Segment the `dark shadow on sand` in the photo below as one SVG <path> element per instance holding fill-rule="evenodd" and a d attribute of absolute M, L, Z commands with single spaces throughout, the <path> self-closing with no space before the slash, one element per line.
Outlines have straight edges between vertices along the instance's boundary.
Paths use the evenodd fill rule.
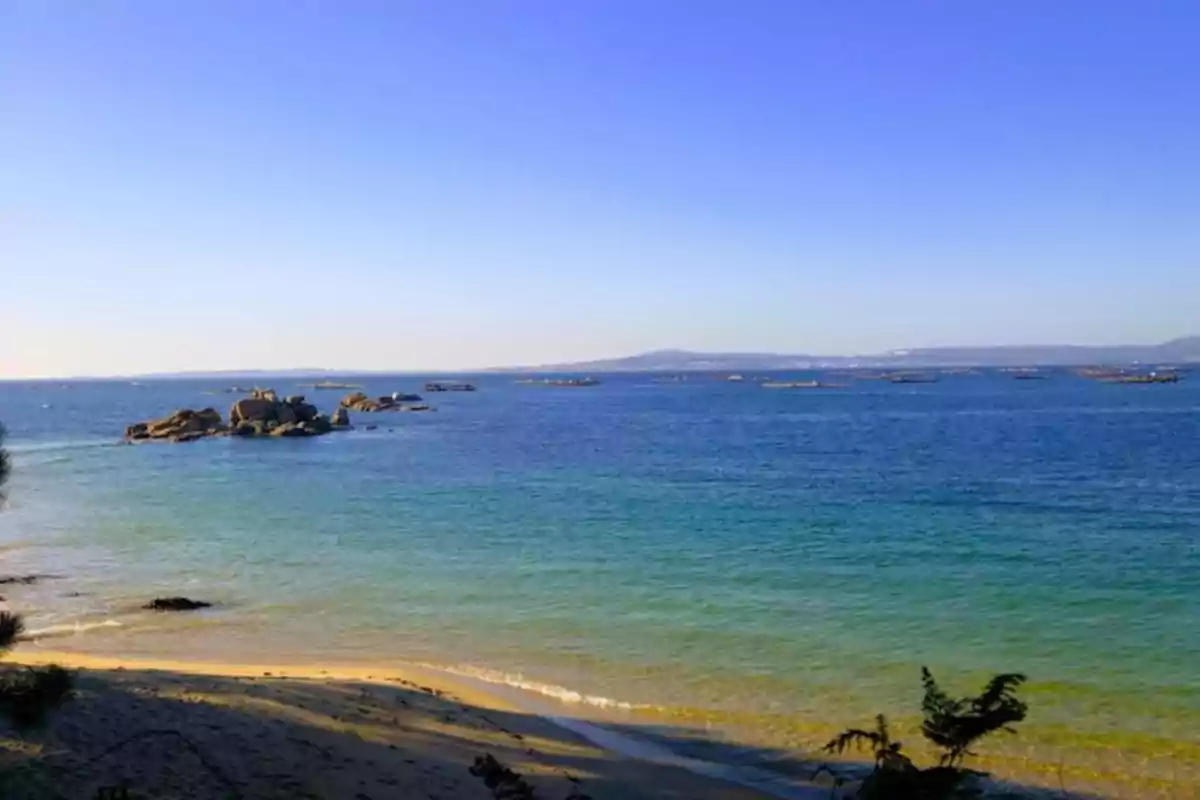
<path fill-rule="evenodd" d="M 6 730 L 0 783 L 0 797 L 16 799 L 94 800 L 100 787 L 128 787 L 131 797 L 158 800 L 169 798 L 322 798 L 326 800 L 452 800 L 490 797 L 478 779 L 467 773 L 475 757 L 487 752 L 522 772 L 522 761 L 538 765 L 526 775 L 542 800 L 561 800 L 574 789 L 598 800 L 697 800 L 694 791 L 674 785 L 703 786 L 703 779 L 662 782 L 665 767 L 633 763 L 591 748 L 575 734 L 530 715 L 470 706 L 407 682 L 372 683 L 277 677 L 241 678 L 118 670 L 86 672 L 78 680 L 78 696 L 43 729 L 19 739 Z M 810 776 L 821 755 L 733 747 L 710 741 L 701 731 L 614 725 L 607 727 L 629 737 L 662 745 L 688 756 L 776 772 L 801 780 Z M 745 790 L 716 782 L 706 798 L 747 797 Z M 1084 800 L 1085 796 L 1038 792 L 1011 786 L 1011 797 L 1067 797 Z M 862 764 L 838 766 L 863 773 Z"/>

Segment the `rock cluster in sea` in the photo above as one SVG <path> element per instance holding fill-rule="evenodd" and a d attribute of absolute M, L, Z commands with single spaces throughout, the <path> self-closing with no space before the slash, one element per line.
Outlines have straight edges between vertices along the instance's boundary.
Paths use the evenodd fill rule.
<path fill-rule="evenodd" d="M 395 393 L 390 396 L 384 396 L 373 398 L 360 391 L 346 395 L 340 402 L 341 408 L 362 412 L 397 411 L 427 411 L 432 409 L 427 405 L 419 404 L 414 406 L 410 403 L 420 403 L 422 398 L 418 395 L 414 394 Z"/>
<path fill-rule="evenodd" d="M 349 427 L 349 417 L 344 408 L 337 409 L 331 417 L 321 414 L 315 406 L 306 402 L 304 396 L 288 396 L 281 400 L 273 390 L 254 389 L 250 396 L 234 403 L 230 410 L 228 424 L 223 420 L 219 412 L 212 408 L 198 410 L 182 409 L 162 419 L 138 423 L 127 427 L 124 438 L 129 441 L 161 440 L 175 442 L 188 442 L 211 436 L 232 435 L 242 437 L 310 437 Z"/>
<path fill-rule="evenodd" d="M 227 433 L 228 429 L 223 423 L 220 413 L 210 407 L 198 411 L 191 409 L 182 409 L 162 419 L 138 423 L 126 427 L 125 439 L 129 441 L 164 440 L 175 442 L 189 442 L 200 438 Z"/>

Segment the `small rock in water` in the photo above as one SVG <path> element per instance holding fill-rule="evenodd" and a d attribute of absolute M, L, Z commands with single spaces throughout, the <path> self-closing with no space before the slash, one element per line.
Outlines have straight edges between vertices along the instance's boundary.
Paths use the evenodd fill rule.
<path fill-rule="evenodd" d="M 187 611 L 212 607 L 212 604 L 204 601 L 197 601 L 184 597 L 172 597 L 168 598 L 157 598 L 142 607 L 147 610 L 164 611 Z"/>
<path fill-rule="evenodd" d="M 41 574 L 31 574 L 20 576 L 8 576 L 0 577 L 0 585 L 30 585 L 48 579 L 53 579 L 60 576 Z"/>

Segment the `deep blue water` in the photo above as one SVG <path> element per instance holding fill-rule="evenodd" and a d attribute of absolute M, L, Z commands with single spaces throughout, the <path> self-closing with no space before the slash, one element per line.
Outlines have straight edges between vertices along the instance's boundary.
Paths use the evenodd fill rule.
<path fill-rule="evenodd" d="M 218 381 L 0 384 L 0 411 L 17 467 L 0 527 L 5 572 L 51 571 L 64 578 L 7 593 L 37 627 L 110 622 L 45 646 L 173 657 L 369 661 L 398 659 L 464 667 L 658 709 L 658 716 L 778 747 L 810 747 L 835 726 L 916 708 L 918 667 L 925 663 L 964 691 L 995 669 L 1029 672 L 1034 715 L 1012 753 L 1087 765 L 1103 749 L 1122 771 L 1193 781 L 1200 765 L 1200 380 L 1148 386 L 1104 385 L 1063 372 L 1041 381 L 1017 381 L 1002 373 L 944 376 L 938 383 L 901 385 L 846 379 L 845 389 L 773 390 L 701 376 L 668 384 L 644 375 L 610 376 L 597 388 L 518 387 L 508 376 L 476 376 L 479 393 L 430 395 L 436 413 L 355 415 L 356 431 L 309 440 L 210 440 L 188 445 L 113 446 L 126 424 L 184 407 L 227 406 L 235 396 L 206 394 Z M 183 621 L 152 619 L 131 610 L 138 602 L 166 591 L 218 600 L 221 611 Z M 354 379 L 372 393 L 419 388 L 423 378 L 368 376 Z M 307 392 L 326 411 L 342 392 Z M 281 393 L 298 392 L 291 378 L 272 382 Z"/>

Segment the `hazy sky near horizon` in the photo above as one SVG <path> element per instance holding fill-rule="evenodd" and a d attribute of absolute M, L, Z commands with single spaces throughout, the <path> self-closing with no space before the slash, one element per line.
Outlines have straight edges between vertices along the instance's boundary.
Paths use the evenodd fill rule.
<path fill-rule="evenodd" d="M 1193 2 L 978 2 L 687 0 L 274 1 L 213 0 L 131 1 L 7 0 L 0 16 L 0 377 L 307 366 L 377 369 L 461 368 L 604 357 L 660 348 L 846 353 L 940 344 L 1153 342 L 1200 331 L 1200 4 Z"/>

